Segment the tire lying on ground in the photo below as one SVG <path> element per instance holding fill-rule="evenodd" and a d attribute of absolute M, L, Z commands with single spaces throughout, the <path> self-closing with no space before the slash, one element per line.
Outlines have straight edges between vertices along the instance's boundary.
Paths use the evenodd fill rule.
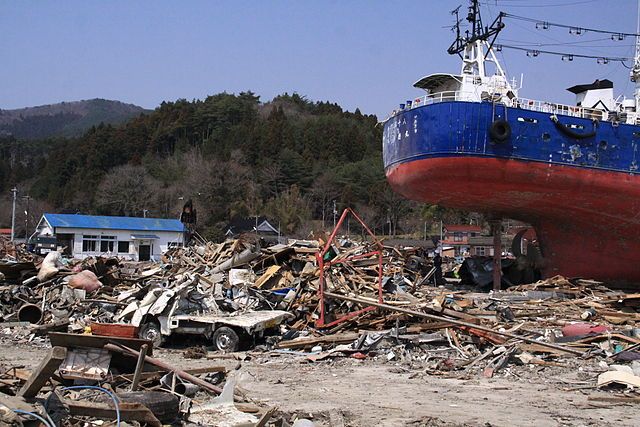
<path fill-rule="evenodd" d="M 162 424 L 170 423 L 177 418 L 179 411 L 179 401 L 178 397 L 168 392 L 150 391 L 137 391 L 135 392 L 126 392 L 118 393 L 117 396 L 121 402 L 130 403 L 139 403 L 145 405 Z"/>

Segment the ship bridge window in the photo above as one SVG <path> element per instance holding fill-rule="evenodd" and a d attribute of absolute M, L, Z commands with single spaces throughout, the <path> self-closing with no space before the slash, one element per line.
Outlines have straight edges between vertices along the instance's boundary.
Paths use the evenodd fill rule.
<path fill-rule="evenodd" d="M 538 120 L 533 118 L 520 117 L 519 116 L 517 120 L 520 122 L 532 123 L 534 124 L 538 123 Z"/>
<path fill-rule="evenodd" d="M 546 132 L 542 134 L 542 140 L 546 142 L 550 141 L 551 137 L 549 133 Z"/>

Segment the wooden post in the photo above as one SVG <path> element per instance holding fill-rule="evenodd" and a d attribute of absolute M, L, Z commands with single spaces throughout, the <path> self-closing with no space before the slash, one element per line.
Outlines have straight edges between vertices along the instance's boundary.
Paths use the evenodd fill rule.
<path fill-rule="evenodd" d="M 40 364 L 33 372 L 27 381 L 18 392 L 18 396 L 26 398 L 32 398 L 36 396 L 41 389 L 65 359 L 67 354 L 67 349 L 63 347 L 54 346 Z"/>
<path fill-rule="evenodd" d="M 131 391 L 137 391 L 138 386 L 144 363 L 148 345 L 144 343 L 140 348 L 140 353 L 139 353 L 134 375 L 132 380 Z"/>
<path fill-rule="evenodd" d="M 501 237 L 501 220 L 490 220 L 493 238 L 493 247 L 494 251 L 493 260 L 493 290 L 498 292 L 501 288 L 501 254 L 502 250 Z"/>

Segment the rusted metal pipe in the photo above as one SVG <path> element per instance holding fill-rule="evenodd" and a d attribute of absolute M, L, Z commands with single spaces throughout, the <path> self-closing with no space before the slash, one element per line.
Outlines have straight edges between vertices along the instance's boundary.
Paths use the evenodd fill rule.
<path fill-rule="evenodd" d="M 32 304 L 23 304 L 18 311 L 18 320 L 28 322 L 34 324 L 36 324 L 41 321 L 43 316 L 43 312 L 39 306 Z"/>
<path fill-rule="evenodd" d="M 343 295 L 331 293 L 324 291 L 325 296 L 341 300 L 362 304 L 387 310 L 407 314 L 412 316 L 425 318 L 440 321 L 444 321 L 451 324 L 462 326 L 472 329 L 480 330 L 511 338 L 516 339 L 561 351 L 578 355 L 583 355 L 582 351 L 564 347 L 552 343 L 548 343 L 503 331 L 499 331 L 488 327 L 463 321 L 417 311 L 406 309 L 385 304 Z"/>

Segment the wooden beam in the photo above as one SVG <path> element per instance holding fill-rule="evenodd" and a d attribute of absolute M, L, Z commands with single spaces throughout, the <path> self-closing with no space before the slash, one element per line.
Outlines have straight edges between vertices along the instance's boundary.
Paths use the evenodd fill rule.
<path fill-rule="evenodd" d="M 283 341 L 279 342 L 277 348 L 298 348 L 310 346 L 314 346 L 318 344 L 329 343 L 334 343 L 332 344 L 351 342 L 359 338 L 360 334 L 356 332 L 357 333 L 348 333 L 324 336 Z M 367 303 L 371 303 L 368 300 Z"/>
<path fill-rule="evenodd" d="M 148 345 L 147 344 L 143 344 L 140 349 L 140 353 L 139 353 L 137 362 L 133 378 L 131 387 L 131 391 L 136 391 L 138 387 L 141 374 Z"/>
<path fill-rule="evenodd" d="M 102 419 L 116 420 L 116 412 L 113 403 L 86 402 L 80 401 L 72 401 L 68 399 L 61 399 L 61 402 L 68 408 L 70 415 L 87 416 Z M 120 411 L 121 421 L 137 421 L 146 423 L 151 426 L 156 427 L 163 425 L 145 405 L 138 403 L 134 403 L 120 402 L 118 406 Z"/>
<path fill-rule="evenodd" d="M 492 333 L 527 342 L 577 355 L 585 354 L 579 350 L 560 346 L 556 344 L 543 342 L 524 336 L 517 335 L 509 332 L 497 330 L 482 325 L 478 325 L 455 319 L 447 319 L 443 317 L 431 314 L 388 305 L 386 304 L 370 302 L 362 299 L 334 293 L 327 292 L 323 293 L 330 298 L 358 303 L 394 312 L 398 312 L 417 317 L 441 321 L 446 321 L 451 324 L 468 328 Z"/>
<path fill-rule="evenodd" d="M 40 364 L 33 372 L 27 381 L 19 391 L 17 395 L 27 398 L 34 398 L 65 359 L 67 354 L 67 349 L 63 347 L 54 346 Z"/>
<path fill-rule="evenodd" d="M 179 377 L 184 380 L 215 393 L 220 394 L 222 389 L 183 371 L 168 364 L 158 359 L 152 358 L 148 356 L 144 357 L 145 362 L 149 363 L 160 368 L 168 371 L 172 371 Z M 135 357 L 139 357 L 142 353 L 124 346 L 120 347 L 109 343 L 104 346 L 104 348 L 110 351 L 132 356 Z"/>
<path fill-rule="evenodd" d="M 276 411 L 276 407 L 272 407 L 266 411 L 255 425 L 255 427 L 264 427 L 275 412 Z"/>

